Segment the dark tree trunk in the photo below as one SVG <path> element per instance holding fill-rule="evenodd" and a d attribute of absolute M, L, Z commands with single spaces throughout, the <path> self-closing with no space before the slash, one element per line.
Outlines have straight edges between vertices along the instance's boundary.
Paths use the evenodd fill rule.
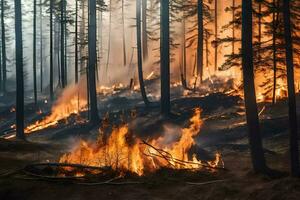
<path fill-rule="evenodd" d="M 78 67 L 78 0 L 75 0 L 76 4 L 75 2 L 75 10 L 76 8 L 75 13 L 75 83 L 78 83 L 79 78 L 78 74 L 79 76 Z"/>
<path fill-rule="evenodd" d="M 61 86 L 61 70 L 60 55 L 60 24 L 56 23 L 55 39 L 56 49 L 57 63 L 58 79 L 58 85 Z M 58 19 L 57 22 L 59 21 Z"/>
<path fill-rule="evenodd" d="M 106 68 L 106 76 L 108 79 L 108 70 L 110 59 L 111 42 L 111 36 L 112 20 L 112 0 L 110 0 L 109 15 L 109 26 L 108 41 L 107 57 Z"/>
<path fill-rule="evenodd" d="M 258 54 L 260 55 L 261 44 L 262 34 L 262 3 L 261 1 L 257 2 L 259 3 L 258 23 L 258 46 L 259 44 Z"/>
<path fill-rule="evenodd" d="M 289 114 L 290 136 L 290 148 L 291 168 L 291 172 L 292 176 L 299 176 L 299 160 L 298 137 L 297 117 L 296 108 L 296 99 L 295 95 L 294 76 L 293 52 L 292 39 L 291 23 L 290 16 L 290 1 L 288 0 L 284 0 L 283 8 L 284 22 L 284 29 L 286 52 L 287 75 L 288 85 L 288 94 Z"/>
<path fill-rule="evenodd" d="M 6 30 L 4 18 L 5 18 L 4 11 L 5 13 L 5 7 L 4 0 L 1 0 L 1 23 L 2 43 L 2 76 L 3 76 L 2 79 L 3 80 L 2 85 L 2 89 L 5 94 L 6 90 L 7 74 L 6 64 L 7 62 L 6 53 Z"/>
<path fill-rule="evenodd" d="M 97 59 L 96 58 L 97 55 L 96 50 L 96 38 L 97 40 L 96 33 L 97 29 L 96 28 L 96 1 L 94 0 L 89 0 L 89 18 L 88 39 L 88 50 L 89 54 L 88 69 L 88 84 L 89 88 L 90 104 L 90 122 L 95 125 L 97 125 L 100 121 L 98 113 L 97 102 L 96 82 L 96 78 L 95 73 Z"/>
<path fill-rule="evenodd" d="M 214 52 L 215 56 L 214 54 L 215 59 L 214 63 L 215 67 L 215 72 L 219 71 L 218 70 L 218 41 L 217 43 L 218 37 L 218 0 L 215 0 L 215 54 Z"/>
<path fill-rule="evenodd" d="M 103 53 L 103 31 L 102 33 L 103 25 L 103 12 L 100 8 L 100 11 L 98 11 L 98 28 L 97 26 L 98 32 L 98 36 L 97 34 L 98 40 L 98 54 L 97 67 L 98 65 L 97 70 L 97 79 L 98 83 L 100 81 L 101 71 L 101 67 L 102 63 L 101 61 Z"/>
<path fill-rule="evenodd" d="M 61 55 L 60 57 L 61 61 L 60 62 L 61 67 L 60 71 L 61 77 L 61 87 L 64 88 L 65 88 L 66 85 L 65 80 L 65 60 L 64 62 L 65 54 L 65 49 L 64 45 L 65 45 L 64 39 L 65 41 L 64 30 L 65 32 L 64 25 L 65 21 L 64 16 L 64 8 L 65 0 L 61 0 L 60 3 L 60 14 L 61 26 L 60 30 L 61 34 L 60 37 L 61 35 L 60 41 L 61 39 L 60 46 Z"/>
<path fill-rule="evenodd" d="M 146 93 L 144 84 L 143 71 L 142 51 L 141 30 L 141 0 L 137 0 L 136 3 L 136 18 L 137 36 L 137 52 L 138 68 L 138 72 L 140 88 L 142 97 L 145 104 L 147 106 L 149 103 Z"/>
<path fill-rule="evenodd" d="M 79 59 L 80 63 L 80 75 L 84 74 L 85 68 L 86 68 L 85 59 L 86 54 L 85 50 L 86 44 L 85 46 L 86 41 L 86 37 L 85 39 L 86 33 L 86 14 L 85 16 L 86 10 L 86 1 L 80 1 L 81 3 L 81 17 L 80 34 L 79 38 L 80 44 L 80 55 Z"/>
<path fill-rule="evenodd" d="M 40 6 L 39 4 L 40 14 L 40 90 L 42 94 L 43 91 L 43 23 L 42 4 L 42 0 L 39 1 Z"/>
<path fill-rule="evenodd" d="M 232 46 L 232 54 L 236 53 L 235 52 L 235 23 L 234 23 L 232 25 L 232 39 L 233 37 Z M 232 3 L 232 19 L 233 23 L 235 20 L 235 12 L 236 0 L 233 0 Z"/>
<path fill-rule="evenodd" d="M 36 65 L 37 67 L 36 58 L 36 44 L 37 36 L 36 38 L 37 28 L 37 23 L 36 25 L 37 19 L 36 17 L 37 13 L 37 0 L 34 0 L 34 4 L 33 23 L 33 81 L 34 97 L 34 101 L 36 106 L 37 104 L 37 70 Z"/>
<path fill-rule="evenodd" d="M 23 48 L 22 27 L 22 17 L 21 0 L 16 0 L 14 1 L 15 5 L 15 37 L 16 43 L 15 41 L 16 59 L 16 82 L 17 86 L 16 103 L 16 137 L 19 139 L 25 139 L 24 130 L 24 87 L 23 60 Z"/>
<path fill-rule="evenodd" d="M 67 1 L 64 2 L 64 8 L 63 6 L 64 12 L 63 10 L 64 14 L 64 46 L 65 50 L 64 57 L 64 62 L 65 62 L 64 64 L 65 68 L 64 72 L 65 72 L 64 76 L 65 80 L 65 86 L 67 86 L 68 82 L 68 73 L 67 56 L 68 52 L 67 51 L 67 41 L 68 37 L 67 32 L 67 11 L 66 9 L 67 5 Z"/>
<path fill-rule="evenodd" d="M 276 98 L 277 80 L 277 43 L 277 36 L 278 20 L 279 12 L 278 14 L 279 5 L 276 4 L 276 0 L 273 0 L 273 7 L 274 9 L 272 15 L 273 20 L 272 23 L 273 35 L 272 42 L 273 60 L 273 89 L 272 100 L 272 104 L 275 104 L 276 102 Z"/>
<path fill-rule="evenodd" d="M 54 90 L 53 83 L 54 85 L 53 77 L 54 79 L 53 74 L 54 73 L 53 66 L 53 9 L 54 3 L 53 5 L 53 0 L 50 0 L 50 98 L 52 102 L 54 99 Z"/>
<path fill-rule="evenodd" d="M 203 43 L 204 35 L 203 12 L 203 0 L 198 0 L 198 37 L 197 54 L 197 76 L 199 77 L 200 81 L 200 83 L 202 83 L 203 77 L 203 51 L 204 41 Z"/>
<path fill-rule="evenodd" d="M 169 27 L 170 29 L 169 18 L 169 0 L 162 0 L 160 1 L 161 5 L 160 12 L 161 16 L 160 23 L 161 34 L 160 35 L 160 40 L 161 44 L 160 45 L 161 73 L 161 113 L 164 115 L 169 115 L 170 113 L 171 108 L 170 101 L 170 45 L 170 32 Z"/>
<path fill-rule="evenodd" d="M 123 36 L 122 40 L 123 44 L 123 65 L 126 66 L 127 64 L 127 60 L 126 45 L 125 30 L 125 23 L 124 8 L 124 0 L 122 0 L 122 32 Z"/>
<path fill-rule="evenodd" d="M 247 123 L 248 127 L 250 148 L 252 160 L 253 168 L 255 172 L 265 172 L 266 168 L 264 153 L 262 145 L 262 139 L 261 139 L 259 122 L 256 99 L 254 79 L 253 58 L 252 31 L 252 1 L 247 0 L 243 0 L 242 3 L 242 51 L 243 59 L 242 57 L 243 69 L 244 93 L 246 113 Z"/>
<path fill-rule="evenodd" d="M 145 62 L 148 58 L 148 42 L 147 25 L 147 0 L 142 0 L 142 32 L 143 44 L 142 42 L 143 46 L 143 59 Z"/>
<path fill-rule="evenodd" d="M 3 90 L 3 86 L 2 73 L 2 59 L 1 61 L 2 57 L 2 53 L 1 50 L 2 50 L 0 47 L 0 94 Z"/>
<path fill-rule="evenodd" d="M 182 45 L 181 49 L 182 47 L 182 52 L 181 67 L 182 65 L 181 74 L 181 80 L 183 88 L 187 89 L 188 85 L 187 87 L 187 80 L 186 82 L 187 78 L 186 73 L 187 72 L 186 67 L 186 24 L 185 17 L 185 13 L 183 10 L 182 27 L 182 44 L 180 45 Z M 183 4 L 182 5 L 183 7 Z"/>

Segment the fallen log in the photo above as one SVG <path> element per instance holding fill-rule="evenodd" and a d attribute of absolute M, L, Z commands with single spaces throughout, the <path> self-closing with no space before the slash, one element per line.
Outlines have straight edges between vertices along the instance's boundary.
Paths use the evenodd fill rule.
<path fill-rule="evenodd" d="M 186 182 L 186 184 L 191 185 L 200 186 L 212 184 L 216 183 L 220 183 L 228 181 L 229 180 L 213 180 L 215 181 L 200 182 L 199 183 L 195 182 Z"/>

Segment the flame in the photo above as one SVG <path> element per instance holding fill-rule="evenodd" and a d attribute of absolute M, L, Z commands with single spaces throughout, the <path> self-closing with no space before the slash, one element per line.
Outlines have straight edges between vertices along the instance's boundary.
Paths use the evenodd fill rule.
<path fill-rule="evenodd" d="M 84 94 L 80 94 L 80 88 L 79 90 L 80 85 L 78 84 L 79 85 L 74 85 L 67 88 L 56 102 L 54 105 L 51 110 L 51 115 L 48 116 L 42 120 L 36 122 L 26 127 L 25 132 L 25 133 L 29 134 L 29 133 L 41 130 L 49 127 L 56 126 L 59 122 L 60 121 L 69 117 L 70 115 L 74 114 L 78 115 L 80 111 L 86 110 L 87 102 Z"/>
<path fill-rule="evenodd" d="M 146 80 L 151 80 L 151 79 L 154 75 L 155 74 L 153 70 L 146 78 Z"/>
<path fill-rule="evenodd" d="M 112 87 L 102 85 L 97 87 L 97 93 L 100 94 L 104 95 L 105 96 L 116 94 L 117 92 L 118 91 L 126 88 L 126 86 L 124 84 L 120 83 L 116 84 L 115 84 L 111 86 Z"/>
<path fill-rule="evenodd" d="M 102 129 L 99 130 L 99 138 L 96 143 L 89 143 L 85 141 L 80 141 L 80 143 L 71 153 L 67 153 L 62 156 L 59 161 L 63 163 L 81 164 L 85 165 L 101 167 L 110 167 L 115 170 L 124 171 L 129 171 L 142 176 L 145 172 L 152 172 L 164 166 L 171 167 L 175 169 L 201 169 L 203 166 L 203 161 L 197 159 L 195 154 L 192 158 L 189 158 L 189 151 L 194 144 L 195 144 L 194 137 L 198 135 L 203 122 L 200 118 L 201 113 L 201 109 L 196 109 L 194 114 L 190 121 L 190 126 L 180 130 L 180 136 L 178 140 L 167 145 L 171 133 L 166 133 L 157 139 L 152 139 L 146 142 L 134 137 L 130 132 L 128 128 L 128 124 L 113 128 L 112 132 L 108 138 L 104 140 L 104 133 Z M 214 168 L 224 164 L 222 160 L 221 156 L 218 152 L 214 161 L 207 162 L 207 166 Z"/>

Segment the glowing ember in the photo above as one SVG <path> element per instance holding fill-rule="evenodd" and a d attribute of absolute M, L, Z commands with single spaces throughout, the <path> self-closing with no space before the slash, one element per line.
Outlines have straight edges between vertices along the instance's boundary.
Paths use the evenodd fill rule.
<path fill-rule="evenodd" d="M 152 71 L 146 78 L 146 80 L 151 80 L 151 79 L 154 75 L 154 71 Z"/>
<path fill-rule="evenodd" d="M 214 161 L 206 162 L 197 159 L 195 154 L 190 158 L 188 153 L 192 146 L 195 145 L 194 137 L 198 134 L 202 125 L 202 121 L 200 118 L 201 110 L 196 108 L 194 116 L 190 120 L 191 125 L 187 128 L 181 129 L 179 139 L 170 143 L 169 139 L 174 137 L 168 133 L 166 133 L 157 139 L 151 139 L 146 142 L 134 137 L 129 131 L 127 124 L 117 128 L 114 128 L 109 138 L 105 140 L 103 137 L 103 132 L 100 131 L 98 142 L 91 144 L 82 140 L 73 152 L 63 155 L 60 159 L 60 163 L 67 163 L 78 164 L 101 167 L 110 167 L 115 170 L 134 172 L 139 175 L 142 175 L 146 172 L 152 172 L 162 167 L 170 167 L 176 169 L 186 169 L 197 170 L 203 167 L 215 168 L 218 167 L 224 167 L 220 153 L 216 154 L 216 158 Z"/>
<path fill-rule="evenodd" d="M 116 92 L 125 88 L 125 85 L 121 83 L 117 84 L 115 84 L 110 87 L 106 86 L 102 86 L 104 85 L 97 87 L 97 91 L 98 93 L 103 95 L 106 96 L 114 94 L 118 93 Z"/>
<path fill-rule="evenodd" d="M 71 86 L 65 90 L 61 96 L 56 102 L 52 108 L 50 117 L 49 115 L 44 119 L 26 127 L 25 132 L 26 134 L 40 130 L 57 125 L 58 124 L 60 120 L 68 118 L 70 115 L 75 114 L 79 114 L 80 111 L 86 110 L 87 103 L 85 94 L 80 94 L 80 92 L 79 85 L 73 85 L 75 86 Z"/>

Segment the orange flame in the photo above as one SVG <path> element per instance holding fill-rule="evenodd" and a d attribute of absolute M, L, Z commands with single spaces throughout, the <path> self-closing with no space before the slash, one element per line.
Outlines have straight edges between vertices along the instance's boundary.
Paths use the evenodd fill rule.
<path fill-rule="evenodd" d="M 107 140 L 103 140 L 103 131 L 100 130 L 99 139 L 97 143 L 93 143 L 91 144 L 85 141 L 81 141 L 79 145 L 75 148 L 73 152 L 65 154 L 59 159 L 61 163 L 81 164 L 85 165 L 101 167 L 110 167 L 115 170 L 128 171 L 141 175 L 142 175 L 146 172 L 152 172 L 164 166 L 171 167 L 175 169 L 200 169 L 204 166 L 201 160 L 198 160 L 194 154 L 193 158 L 189 158 L 188 153 L 190 149 L 195 143 L 194 138 L 199 132 L 202 125 L 202 121 L 200 118 L 201 110 L 196 108 L 194 116 L 190 120 L 191 125 L 187 128 L 181 129 L 179 140 L 170 144 L 172 145 L 166 145 L 171 136 L 166 134 L 157 139 L 153 139 L 146 142 L 132 136 L 129 131 L 127 123 L 118 128 L 114 128 L 111 134 Z M 220 166 L 223 162 L 220 154 L 218 153 L 215 160 L 207 163 L 207 166 L 214 168 Z"/>
<path fill-rule="evenodd" d="M 40 121 L 35 122 L 34 124 L 30 125 L 25 129 L 25 133 L 29 134 L 29 133 L 41 130 L 49 127 L 56 126 L 59 122 L 61 120 L 65 119 L 71 115 L 74 114 L 79 114 L 80 111 L 86 110 L 87 102 L 85 96 L 87 95 L 83 94 L 80 94 L 79 85 L 74 85 L 67 88 L 56 102 L 52 108 L 51 111 L 51 115 Z"/>

